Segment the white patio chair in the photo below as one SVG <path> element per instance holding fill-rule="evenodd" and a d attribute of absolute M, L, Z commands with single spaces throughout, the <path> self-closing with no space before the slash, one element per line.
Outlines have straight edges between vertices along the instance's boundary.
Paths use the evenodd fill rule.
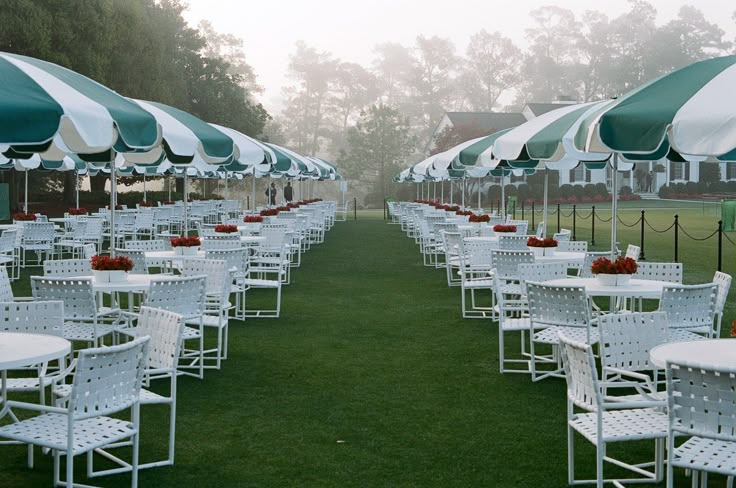
<path fill-rule="evenodd" d="M 528 311 L 528 303 L 525 297 L 517 295 L 508 295 L 503 292 L 502 281 L 495 274 L 492 278 L 494 286 L 494 292 L 498 314 L 499 348 L 499 372 L 504 373 L 530 373 L 529 355 L 525 353 L 525 335 L 531 326 Z M 520 342 L 521 356 L 517 358 L 506 358 L 506 334 L 516 332 L 520 333 Z M 522 369 L 512 367 L 519 364 L 525 365 Z"/>
<path fill-rule="evenodd" d="M 733 413 L 736 409 L 736 368 L 717 368 L 692 362 L 668 362 L 666 370 L 668 407 L 667 487 L 672 488 L 674 484 L 674 467 L 689 470 L 692 477 L 692 486 L 707 486 L 707 473 L 716 473 L 728 477 L 727 486 L 731 488 L 736 471 L 736 418 Z M 676 437 L 688 436 L 686 441 L 676 445 Z M 699 479 L 702 471 L 702 480 Z"/>
<path fill-rule="evenodd" d="M 672 283 L 682 283 L 683 275 L 683 265 L 680 263 L 655 262 L 643 261 L 637 263 L 638 267 L 637 272 L 631 277 L 634 279 L 651 280 L 664 281 Z"/>
<path fill-rule="evenodd" d="M 249 290 L 260 289 L 270 289 L 276 291 L 276 301 L 275 308 L 255 309 L 247 307 L 248 303 L 246 298 L 243 299 L 243 314 L 238 318 L 278 318 L 280 313 L 282 286 L 286 273 L 284 269 L 283 262 L 288 262 L 286 246 L 283 246 L 279 254 L 273 256 L 273 260 L 270 264 L 267 262 L 261 262 L 256 265 L 250 264 L 242 281 L 246 294 Z"/>
<path fill-rule="evenodd" d="M 2 301 L 0 305 L 0 332 L 15 332 L 63 337 L 64 317 L 63 301 L 28 301 L 24 302 Z M 48 361 L 25 369 L 35 369 L 36 375 L 29 377 L 7 378 L 7 391 L 12 392 L 39 391 L 40 404 L 45 404 L 45 387 L 48 383 L 42 383 L 42 379 L 48 374 Z M 59 370 L 64 369 L 64 358 L 59 360 Z"/>
<path fill-rule="evenodd" d="M 560 286 L 546 285 L 542 283 L 527 282 L 526 287 L 529 304 L 530 326 L 529 332 L 530 338 L 530 365 L 532 381 L 537 381 L 553 376 L 561 376 L 562 370 L 558 353 L 559 337 L 562 335 L 586 344 L 592 345 L 598 342 L 598 332 L 592 319 L 591 304 L 584 287 Z M 538 344 L 551 347 L 552 353 L 544 355 L 538 354 L 536 350 Z M 538 371 L 538 365 L 543 367 L 553 365 L 555 369 Z"/>
<path fill-rule="evenodd" d="M 168 241 L 161 239 L 152 239 L 150 240 L 133 240 L 125 241 L 125 250 L 139 251 L 143 251 L 147 252 L 152 251 L 165 251 L 171 249 Z"/>
<path fill-rule="evenodd" d="M 19 264 L 16 246 L 17 234 L 16 230 L 9 229 L 3 231 L 0 235 L 0 264 L 9 265 L 11 272 L 11 279 L 16 279 L 19 275 L 18 264 Z"/>
<path fill-rule="evenodd" d="M 563 252 L 579 252 L 588 253 L 588 241 L 562 241 L 558 243 L 557 250 Z"/>
<path fill-rule="evenodd" d="M 683 329 L 709 337 L 713 337 L 716 308 L 719 286 L 716 282 L 696 285 L 675 285 L 663 287 L 658 311 L 667 312 L 668 326 L 672 329 Z"/>
<path fill-rule="evenodd" d="M 55 277 L 75 277 L 88 276 L 93 275 L 90 262 L 88 259 L 60 259 L 58 260 L 48 260 L 43 263 L 44 276 Z"/>
<path fill-rule="evenodd" d="M 523 236 L 527 236 L 528 226 L 528 221 L 524 220 L 515 220 L 509 219 L 506 224 L 509 225 L 515 225 L 517 228 L 516 235 Z"/>
<path fill-rule="evenodd" d="M 662 481 L 663 475 L 664 441 L 667 436 L 667 415 L 655 407 L 660 406 L 661 402 L 616 402 L 606 396 L 600 383 L 591 346 L 577 341 L 560 334 L 559 341 L 567 388 L 568 485 L 594 484 L 601 488 L 608 482 L 620 487 L 627 483 L 658 482 Z M 631 464 L 610 456 L 606 446 L 611 443 L 641 440 L 655 440 L 655 457 L 653 462 Z M 592 443 L 596 449 L 596 478 L 592 480 L 579 480 L 575 478 L 574 441 L 576 432 Z M 640 476 L 632 479 L 605 479 L 604 474 L 604 461 Z"/>
<path fill-rule="evenodd" d="M 173 465 L 175 452 L 176 411 L 177 397 L 177 364 L 181 351 L 184 326 L 182 316 L 173 312 L 147 307 L 141 307 L 137 320 L 134 336 L 150 338 L 148 345 L 148 355 L 144 372 L 144 388 L 140 389 L 140 405 L 169 405 L 168 453 L 166 459 L 146 462 L 139 462 L 138 469 L 145 469 Z M 131 446 L 130 442 L 123 441 L 106 445 L 94 450 L 120 466 L 118 467 L 99 471 L 95 471 L 90 459 L 87 474 L 92 477 L 128 472 L 132 469 L 132 465 L 109 451 L 116 448 Z M 154 392 L 147 388 L 152 380 L 169 379 L 169 396 Z M 71 385 L 60 385 L 53 391 L 57 396 L 66 397 L 70 393 Z"/>
<path fill-rule="evenodd" d="M 217 335 L 216 349 L 204 349 L 203 354 L 204 368 L 220 369 L 222 360 L 227 359 L 228 350 L 229 322 L 228 313 L 233 307 L 229 300 L 233 279 L 234 271 L 225 260 L 208 259 L 184 260 L 182 271 L 182 276 L 206 276 L 206 295 L 205 310 L 202 322 L 204 328 L 215 328 Z M 196 319 L 190 319 L 185 322 L 190 325 L 197 325 Z"/>
<path fill-rule="evenodd" d="M 152 281 L 147 294 L 144 305 L 153 308 L 158 308 L 180 314 L 187 323 L 196 323 L 195 327 L 186 326 L 182 333 L 184 342 L 181 357 L 184 362 L 180 362 L 178 369 L 184 373 L 202 379 L 204 375 L 204 333 L 203 329 L 206 295 L 206 276 L 197 276 L 179 277 L 167 276 Z M 198 345 L 196 348 L 186 348 L 187 341 L 196 341 Z M 190 370 L 198 371 L 193 374 Z"/>
<path fill-rule="evenodd" d="M 238 249 L 243 248 L 239 236 L 239 234 L 235 233 L 236 234 L 226 234 L 218 236 L 209 236 L 201 240 L 202 244 L 202 249 L 206 251 L 209 250 L 215 250 Z"/>
<path fill-rule="evenodd" d="M 461 299 L 461 309 L 463 318 L 495 318 L 493 295 L 492 291 L 493 285 L 493 280 L 490 274 L 493 264 L 493 254 L 495 247 L 494 243 L 490 241 L 467 241 L 463 243 L 465 253 L 460 255 Z M 476 291 L 487 292 L 487 305 L 480 305 L 476 295 Z M 467 296 L 468 292 L 470 296 L 470 303 L 468 304 Z"/>
<path fill-rule="evenodd" d="M 141 250 L 132 250 L 127 248 L 125 249 L 116 249 L 116 256 L 121 257 L 128 257 L 133 263 L 133 269 L 129 272 L 132 274 L 149 274 L 149 269 L 147 260 L 145 255 L 145 251 Z"/>
<path fill-rule="evenodd" d="M 496 250 L 492 251 L 493 261 L 493 272 L 500 278 L 505 293 L 519 295 L 523 294 L 519 282 L 520 278 L 518 269 L 519 265 L 526 264 L 534 264 L 534 255 L 526 249 L 522 251 L 510 250 Z"/>
<path fill-rule="evenodd" d="M 445 254 L 444 261 L 446 272 L 448 287 L 460 286 L 461 281 L 459 277 L 460 261 L 460 256 L 464 251 L 464 243 L 462 235 L 458 232 L 441 232 L 444 254 Z"/>
<path fill-rule="evenodd" d="M 498 245 L 497 249 L 504 250 L 523 251 L 527 251 L 528 249 L 527 243 L 528 237 L 524 235 L 500 235 L 498 241 Z"/>
<path fill-rule="evenodd" d="M 34 300 L 53 301 L 62 301 L 64 305 L 64 330 L 63 337 L 71 341 L 82 341 L 92 345 L 100 345 L 103 338 L 112 334 L 120 317 L 120 310 L 116 308 L 98 308 L 96 298 L 92 285 L 92 278 L 52 277 L 31 276 L 32 291 Z"/>
<path fill-rule="evenodd" d="M 634 260 L 638 261 L 639 259 L 640 254 L 641 250 L 640 247 L 635 245 L 629 244 L 626 250 L 625 257 L 634 259 Z"/>
<path fill-rule="evenodd" d="M 571 231 L 566 229 L 562 229 L 561 231 L 553 234 L 553 239 L 557 240 L 559 244 L 559 242 L 567 241 L 571 240 Z"/>
<path fill-rule="evenodd" d="M 50 258 L 54 251 L 55 231 L 55 227 L 53 223 L 43 222 L 26 222 L 23 226 L 23 231 L 21 245 L 21 266 L 24 267 L 28 265 L 26 259 L 26 253 L 30 251 L 35 253 L 37 257 L 36 266 L 40 266 L 43 260 Z"/>
<path fill-rule="evenodd" d="M 138 479 L 139 427 L 139 403 L 144 367 L 147 356 L 148 336 L 122 345 L 81 350 L 73 365 L 54 380 L 61 381 L 74 370 L 74 377 L 70 393 L 66 401 L 66 407 L 58 406 L 53 407 L 13 401 L 9 401 L 0 412 L 0 417 L 9 416 L 13 423 L 0 427 L 0 437 L 29 444 L 29 463 L 32 467 L 32 445 L 52 449 L 54 456 L 54 485 L 76 486 L 73 481 L 73 458 L 77 455 L 90 452 L 107 444 L 130 438 L 132 442 L 131 487 L 136 488 Z M 17 410 L 39 412 L 40 415 L 22 420 L 15 414 Z M 66 481 L 60 479 L 60 457 L 63 453 L 66 457 Z M 131 409 L 130 420 L 121 420 L 110 415 Z"/>
<path fill-rule="evenodd" d="M 538 238 L 543 238 L 544 236 L 544 222 L 539 222 L 536 229 L 535 236 Z"/>
<path fill-rule="evenodd" d="M 715 311 L 715 326 L 713 334 L 713 337 L 718 338 L 721 336 L 722 319 L 726 301 L 729 293 L 732 280 L 731 275 L 717 270 L 714 275 L 713 282 L 719 285 Z"/>

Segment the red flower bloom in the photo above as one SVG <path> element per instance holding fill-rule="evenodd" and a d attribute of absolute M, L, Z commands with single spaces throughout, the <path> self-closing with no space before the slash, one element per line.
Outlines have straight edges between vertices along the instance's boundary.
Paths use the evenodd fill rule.
<path fill-rule="evenodd" d="M 67 212 L 70 215 L 76 216 L 81 215 L 87 215 L 88 213 L 87 209 L 85 208 L 69 208 Z"/>
<path fill-rule="evenodd" d="M 244 217 L 243 222 L 248 223 L 259 223 L 263 222 L 263 217 L 259 215 L 257 216 L 253 215 L 249 215 Z"/>
<path fill-rule="evenodd" d="M 132 270 L 134 266 L 133 262 L 129 257 L 122 256 L 114 258 L 108 256 L 94 255 L 90 261 L 92 269 L 98 271 L 124 271 L 128 272 Z"/>
<path fill-rule="evenodd" d="M 549 237 L 541 239 L 534 237 L 530 237 L 527 241 L 527 247 L 549 248 L 558 246 L 558 242 L 554 239 Z"/>
<path fill-rule="evenodd" d="M 261 211 L 260 214 L 262 216 L 276 216 L 279 212 L 279 210 L 275 208 L 271 209 L 266 209 Z"/>
<path fill-rule="evenodd" d="M 19 212 L 20 213 L 13 214 L 13 220 L 18 221 L 34 221 L 38 220 L 36 214 Z"/>
<path fill-rule="evenodd" d="M 495 232 L 508 233 L 516 232 L 517 230 L 517 226 L 515 225 L 510 225 L 498 224 L 493 227 L 493 231 Z"/>
<path fill-rule="evenodd" d="M 469 222 L 489 222 L 490 220 L 490 216 L 486 214 L 480 215 L 475 214 L 471 214 L 469 217 Z"/>
<path fill-rule="evenodd" d="M 170 200 L 167 200 L 160 202 L 164 205 L 174 205 L 175 203 L 175 202 Z"/>
<path fill-rule="evenodd" d="M 635 274 L 638 268 L 638 265 L 634 259 L 620 256 L 613 261 L 605 257 L 599 258 L 592 262 L 591 271 L 594 274 Z"/>
<path fill-rule="evenodd" d="M 201 242 L 199 238 L 195 236 L 191 237 L 186 237 L 172 238 L 170 241 L 172 247 L 196 247 L 201 245 Z"/>
<path fill-rule="evenodd" d="M 144 201 L 146 202 L 140 202 L 139 205 L 141 207 L 153 207 L 156 205 L 152 202 Z"/>
<path fill-rule="evenodd" d="M 215 232 L 220 233 L 237 233 L 238 229 L 236 225 L 220 224 L 215 227 Z"/>

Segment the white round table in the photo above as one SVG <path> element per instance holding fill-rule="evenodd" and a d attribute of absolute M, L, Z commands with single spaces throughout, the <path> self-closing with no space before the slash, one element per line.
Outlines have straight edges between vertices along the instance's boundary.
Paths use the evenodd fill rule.
<path fill-rule="evenodd" d="M 595 278 L 574 278 L 551 280 L 544 283 L 555 286 L 568 286 L 577 287 L 581 286 L 585 287 L 587 294 L 592 297 L 601 296 L 629 298 L 640 298 L 647 299 L 660 298 L 664 286 L 672 285 L 675 283 L 653 280 L 649 280 L 631 279 L 628 285 L 618 286 L 607 286 L 603 285 Z"/>
<path fill-rule="evenodd" d="M 467 237 L 463 240 L 471 241 L 480 242 L 489 242 L 497 244 L 499 240 L 500 239 L 496 236 L 475 236 L 471 237 Z"/>
<path fill-rule="evenodd" d="M 686 362 L 699 364 L 716 368 L 728 367 L 736 369 L 736 339 L 711 339 L 670 343 L 657 346 L 650 350 L 650 360 L 652 364 L 663 369 L 668 361 L 678 363 Z"/>
<path fill-rule="evenodd" d="M 569 264 L 571 266 L 579 266 L 583 264 L 585 257 L 585 253 L 580 252 L 556 251 L 553 255 L 535 256 L 535 262 L 542 263 L 564 262 Z"/>
<path fill-rule="evenodd" d="M 3 404 L 7 399 L 7 370 L 29 366 L 60 358 L 70 353 L 71 349 L 71 342 L 58 336 L 10 332 L 0 332 L 0 371 L 2 375 L 2 391 L 1 395 Z"/>

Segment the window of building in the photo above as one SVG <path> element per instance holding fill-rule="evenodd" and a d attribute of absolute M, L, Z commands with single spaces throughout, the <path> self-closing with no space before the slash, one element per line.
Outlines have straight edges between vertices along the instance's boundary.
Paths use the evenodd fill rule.
<path fill-rule="evenodd" d="M 736 179 L 736 162 L 727 162 L 726 165 L 726 179 L 729 180 Z"/>
<path fill-rule="evenodd" d="M 580 163 L 576 168 L 570 170 L 570 183 L 587 183 L 591 181 L 591 174 L 590 170 L 586 168 L 584 164 Z"/>
<path fill-rule="evenodd" d="M 689 180 L 689 167 L 688 163 L 682 162 L 670 162 L 670 180 Z"/>

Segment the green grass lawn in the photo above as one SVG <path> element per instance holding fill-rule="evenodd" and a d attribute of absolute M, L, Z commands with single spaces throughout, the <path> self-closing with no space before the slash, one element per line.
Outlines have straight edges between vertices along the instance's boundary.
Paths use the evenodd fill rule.
<path fill-rule="evenodd" d="M 526 375 L 499 375 L 497 325 L 487 320 L 461 319 L 459 289 L 446 287 L 444 271 L 422 266 L 419 250 L 398 228 L 383 221 L 381 210 L 358 213 L 358 219 L 336 224 L 324 243 L 311 249 L 285 289 L 281 318 L 230 322 L 230 356 L 221 371 L 207 371 L 204 381 L 182 377 L 179 382 L 176 466 L 140 472 L 140 486 L 173 487 L 189 486 L 258 487 L 304 486 L 511 487 L 566 487 L 565 382 L 555 379 L 533 384 Z M 46 487 L 52 482 L 51 459 L 37 452 L 35 469 L 25 468 L 25 448 L 0 445 L 0 487 Z M 167 408 L 143 407 L 142 457 L 164 454 L 166 444 Z M 701 246 L 683 239 L 681 255 L 689 283 L 713 274 L 714 262 L 709 250 L 712 240 Z M 581 477 L 594 475 L 594 450 L 578 438 L 577 460 Z M 629 460 L 646 460 L 653 455 L 649 442 L 611 448 Z M 705 233 L 713 218 L 704 219 L 692 208 L 680 211 L 697 236 Z M 672 258 L 666 239 L 647 241 L 647 257 L 668 260 Z M 119 475 L 97 480 L 103 486 L 129 487 L 129 476 Z M 672 209 L 653 219 L 654 227 L 666 227 Z M 597 247 L 606 247 L 605 225 L 596 228 Z M 83 457 L 76 462 L 77 481 L 85 482 Z M 638 242 L 638 233 L 623 231 L 621 242 Z M 17 285 L 17 295 L 28 294 L 27 277 Z M 622 211 L 624 221 L 635 220 L 636 209 Z M 679 473 L 677 486 L 689 486 L 689 480 Z M 721 486 L 723 480 L 713 477 L 710 486 Z M 584 227 L 578 226 L 578 238 L 586 238 Z M 726 321 L 736 318 L 731 304 Z M 733 266 L 733 248 L 727 261 Z"/>

